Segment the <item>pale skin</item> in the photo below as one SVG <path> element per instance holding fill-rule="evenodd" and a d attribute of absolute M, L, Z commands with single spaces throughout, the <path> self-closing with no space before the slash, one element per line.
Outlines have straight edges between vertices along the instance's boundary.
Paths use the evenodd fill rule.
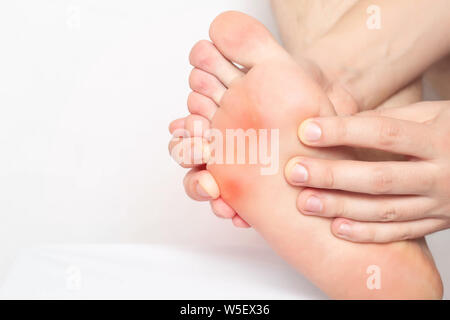
<path fill-rule="evenodd" d="M 280 30 L 284 42 L 294 57 L 309 56 L 319 64 L 327 79 L 335 78 L 351 95 L 341 94 L 335 90 L 330 90 L 329 97 L 332 101 L 338 114 L 351 114 L 355 112 L 353 105 L 355 100 L 359 98 L 359 109 L 370 109 L 380 103 L 378 109 L 406 105 L 419 101 L 421 97 L 418 81 L 408 84 L 434 61 L 445 55 L 448 50 L 448 42 L 442 40 L 435 28 L 435 21 L 439 21 L 439 15 L 448 11 L 448 1 L 437 1 L 429 11 L 429 3 L 401 1 L 394 2 L 376 1 L 386 15 L 400 18 L 388 20 L 387 24 L 392 20 L 393 26 L 383 26 L 385 33 L 369 33 L 363 28 L 354 28 L 354 21 L 372 2 L 351 0 L 343 1 L 284 1 L 274 0 L 272 4 L 280 25 Z M 404 224 L 357 224 L 348 239 L 353 241 L 382 242 L 398 240 L 407 235 L 413 239 L 448 227 L 447 219 L 430 221 L 434 216 L 424 198 L 421 213 L 416 213 L 414 223 Z M 334 211 L 334 216 L 341 216 L 363 221 L 377 221 L 388 214 L 389 220 L 397 221 L 396 212 L 405 208 L 397 208 L 386 202 L 386 196 L 378 197 L 376 204 L 369 200 L 365 205 L 380 211 L 367 218 L 367 211 L 362 218 L 350 213 L 346 214 L 343 202 L 351 202 L 353 195 L 345 197 L 341 194 L 336 199 L 336 194 L 327 193 L 327 200 L 340 204 L 334 208 L 327 206 L 328 212 L 317 213 L 333 216 L 329 210 Z M 187 193 L 198 201 L 210 198 L 207 193 L 200 191 L 198 181 L 200 177 L 210 186 L 214 185 L 206 171 L 196 168 L 186 176 L 185 183 Z M 231 218 L 236 226 L 249 227 L 220 197 L 211 201 L 213 211 L 220 217 Z M 438 64 L 439 68 L 432 68 L 427 74 L 444 97 L 449 90 L 444 86 L 447 82 L 439 72 L 449 65 L 447 58 Z M 424 5 L 427 9 L 421 15 L 421 29 L 411 25 L 410 19 L 420 5 Z M 415 47 L 411 49 L 411 45 L 427 32 L 434 36 L 427 37 L 428 43 L 424 44 L 423 49 Z M 355 41 L 350 47 L 342 44 L 343 34 L 348 35 L 346 39 L 370 39 L 367 41 Z M 373 50 L 373 47 L 382 47 L 391 42 L 392 51 L 387 58 L 382 50 Z M 365 79 L 364 74 L 382 74 L 383 86 L 372 76 L 373 82 Z M 330 47 L 341 50 L 331 58 L 322 54 Z M 374 159 L 374 153 L 363 152 L 358 158 Z M 398 178 L 405 183 L 409 176 L 409 182 L 414 184 L 414 180 L 403 170 L 404 176 Z M 354 44 L 364 43 L 371 48 L 355 48 Z M 299 204 L 305 201 L 306 191 L 299 195 Z M 350 64 L 354 68 L 346 75 L 344 66 Z M 389 31 L 400 27 L 405 29 L 395 32 Z M 402 153 L 401 150 L 386 150 L 395 153 Z M 354 52 L 370 52 L 355 56 Z M 413 200 L 409 206 L 416 211 Z M 372 135 L 377 136 L 383 134 L 375 131 Z M 438 26 L 446 31 L 446 26 L 442 24 Z M 364 99 L 365 91 L 371 99 Z M 367 179 L 366 184 L 373 183 L 373 180 Z M 399 78 L 399 70 L 405 70 Z M 414 132 L 411 132 L 410 140 L 414 138 Z M 338 225 L 344 220 L 339 220 L 334 224 Z M 396 70 L 396 74 L 390 74 L 391 70 Z M 353 141 L 347 141 L 346 145 L 351 145 Z M 404 37 L 408 30 L 411 34 Z M 405 203 L 407 197 L 401 197 Z M 406 85 L 405 89 L 397 90 Z M 382 218 L 384 223 L 388 218 Z M 370 163 L 365 166 L 373 167 Z M 385 124 L 390 125 L 386 119 Z M 313 187 L 318 186 L 304 184 Z M 378 146 L 373 148 L 382 149 Z"/>
<path fill-rule="evenodd" d="M 278 253 L 332 298 L 439 298 L 443 295 L 440 278 L 424 241 L 409 241 L 387 244 L 359 244 L 340 240 L 328 233 L 332 222 L 328 219 L 299 215 L 294 201 L 300 188 L 287 185 L 282 170 L 271 176 L 260 176 L 257 165 L 208 165 L 207 169 L 218 184 L 207 182 L 200 176 L 194 188 L 200 187 L 213 199 L 219 198 L 219 189 L 223 201 L 261 234 Z M 280 161 L 284 164 L 297 154 L 324 159 L 353 159 L 352 152 L 344 148 L 309 148 L 301 144 L 296 137 L 298 122 L 313 117 L 334 116 L 335 111 L 323 88 L 309 72 L 315 67 L 306 60 L 299 65 L 277 43 L 260 23 L 244 14 L 229 11 L 216 18 L 210 28 L 211 43 L 202 41 L 194 47 L 191 54 L 191 62 L 195 68 L 190 78 L 190 86 L 196 92 L 195 99 L 204 103 L 197 110 L 197 115 L 192 115 L 171 125 L 172 130 L 183 127 L 190 132 L 194 121 L 204 121 L 205 125 L 222 130 L 243 126 L 257 125 L 263 127 L 280 129 Z M 368 266 L 378 266 L 383 274 L 383 287 L 371 291 L 366 284 Z M 244 66 L 245 70 L 237 69 L 230 61 Z M 195 171 L 202 176 L 208 177 L 205 171 Z M 176 145 L 177 139 L 171 143 L 171 149 Z M 249 119 L 257 119 L 255 123 L 248 123 Z"/>
<path fill-rule="evenodd" d="M 363 112 L 355 116 L 329 117 L 310 119 L 302 123 L 299 129 L 299 137 L 305 145 L 317 147 L 348 146 L 370 148 L 399 153 L 407 156 L 404 161 L 367 162 L 343 160 L 327 160 L 297 157 L 290 160 L 286 168 L 288 182 L 295 185 L 320 189 L 303 189 L 298 199 L 298 208 L 303 214 L 327 217 L 342 217 L 333 221 L 332 230 L 337 237 L 358 242 L 389 242 L 405 239 L 418 238 L 430 233 L 450 228 L 450 100 L 441 102 L 423 102 L 399 108 L 381 110 L 377 112 Z"/>

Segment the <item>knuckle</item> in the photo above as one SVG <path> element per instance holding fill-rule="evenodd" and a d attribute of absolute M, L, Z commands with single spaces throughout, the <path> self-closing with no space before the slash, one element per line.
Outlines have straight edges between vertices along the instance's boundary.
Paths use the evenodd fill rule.
<path fill-rule="evenodd" d="M 407 240 L 412 238 L 412 233 L 410 229 L 408 228 L 404 228 L 406 229 L 401 230 L 398 237 L 398 240 Z"/>
<path fill-rule="evenodd" d="M 397 219 L 398 212 L 397 212 L 396 208 L 392 207 L 384 207 L 381 211 L 380 217 L 380 221 L 384 222 L 388 222 L 393 221 Z"/>
<path fill-rule="evenodd" d="M 333 217 L 348 217 L 348 210 L 347 206 L 343 200 L 342 199 L 335 202 Z"/>
<path fill-rule="evenodd" d="M 379 145 L 384 146 L 391 146 L 393 145 L 399 140 L 401 133 L 400 127 L 384 119 L 380 120 L 379 121 L 379 138 L 378 136 L 379 142 L 378 140 Z"/>
<path fill-rule="evenodd" d="M 380 167 L 378 166 L 373 169 L 372 175 L 371 173 L 372 179 L 372 183 L 371 191 L 375 194 L 382 194 L 387 193 L 391 191 L 393 186 L 393 178 L 391 169 L 387 167 Z"/>
<path fill-rule="evenodd" d="M 323 187 L 329 189 L 334 189 L 335 187 L 335 175 L 333 169 L 333 168 L 328 166 L 324 171 L 323 182 Z"/>
<path fill-rule="evenodd" d="M 339 141 L 346 141 L 348 133 L 347 127 L 348 129 L 347 121 L 342 118 L 338 118 L 338 120 L 336 123 L 336 130 L 335 128 L 336 139 Z"/>
<path fill-rule="evenodd" d="M 435 188 L 436 181 L 438 180 L 436 173 L 437 170 L 430 170 L 430 174 L 423 174 L 419 175 L 420 179 L 420 183 L 418 184 L 420 187 L 420 191 L 423 193 L 427 193 L 431 191 Z"/>
<path fill-rule="evenodd" d="M 366 231 L 365 229 L 365 233 L 360 235 L 362 243 L 363 242 L 375 242 L 379 241 L 378 236 L 378 234 L 375 228 L 372 227 L 368 227 Z"/>

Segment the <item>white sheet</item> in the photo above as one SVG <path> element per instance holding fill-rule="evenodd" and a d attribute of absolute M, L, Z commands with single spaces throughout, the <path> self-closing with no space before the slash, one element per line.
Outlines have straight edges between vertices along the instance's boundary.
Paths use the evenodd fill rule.
<path fill-rule="evenodd" d="M 69 299 L 121 298 L 126 299 L 322 299 L 326 297 L 307 280 L 293 271 L 289 266 L 266 247 L 234 246 L 190 246 L 180 247 L 157 245 L 75 245 L 71 246 L 52 246 L 29 249 L 22 252 L 14 264 L 0 292 L 0 298 L 46 299 L 50 298 Z"/>

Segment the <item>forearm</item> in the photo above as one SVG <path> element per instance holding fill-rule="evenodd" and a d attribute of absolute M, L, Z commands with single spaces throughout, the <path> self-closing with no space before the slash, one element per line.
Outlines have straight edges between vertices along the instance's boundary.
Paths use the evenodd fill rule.
<path fill-rule="evenodd" d="M 450 50 L 450 38 L 448 34 L 450 27 L 450 2 L 446 0 L 437 0 L 432 2 L 425 0 L 401 0 L 395 1 L 387 0 L 365 1 L 360 1 L 351 9 L 323 36 L 318 39 L 305 51 L 305 55 L 320 66 L 329 85 L 330 90 L 339 90 L 349 94 L 355 102 L 360 110 L 370 109 L 376 106 L 419 76 L 433 63 L 445 55 Z M 373 30 L 365 26 L 369 15 L 365 12 L 370 5 L 376 5 L 380 8 L 381 28 Z M 339 97 L 343 92 L 338 92 Z"/>

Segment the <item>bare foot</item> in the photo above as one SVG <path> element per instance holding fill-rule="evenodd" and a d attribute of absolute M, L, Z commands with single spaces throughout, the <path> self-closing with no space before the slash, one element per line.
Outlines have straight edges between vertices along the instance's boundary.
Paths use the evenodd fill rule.
<path fill-rule="evenodd" d="M 332 298 L 371 298 L 430 299 L 442 297 L 442 284 L 432 258 L 423 240 L 401 242 L 389 244 L 357 244 L 337 239 L 330 232 L 330 219 L 303 216 L 297 212 L 296 199 L 299 189 L 288 186 L 280 169 L 274 175 L 261 175 L 262 164 L 246 164 L 208 164 L 207 168 L 217 181 L 223 199 L 265 238 L 278 253 Z M 217 17 L 211 25 L 210 36 L 214 44 L 202 41 L 192 50 L 191 61 L 196 67 L 190 79 L 192 89 L 215 104 L 209 104 L 209 115 L 212 128 L 218 129 L 226 136 L 226 129 L 279 129 L 279 146 L 270 145 L 270 150 L 278 146 L 279 156 L 279 168 L 283 168 L 291 157 L 300 154 L 310 157 L 333 158 L 352 158 L 352 153 L 345 149 L 312 150 L 302 145 L 296 138 L 298 123 L 309 117 L 334 114 L 334 108 L 321 88 L 276 42 L 265 28 L 257 21 L 241 13 L 227 12 Z M 185 119 L 185 127 L 191 130 L 195 115 Z M 296 170 L 298 179 L 304 178 L 300 167 L 286 169 Z M 243 65 L 248 72 L 243 72 L 228 61 Z M 201 115 L 207 109 L 198 111 Z"/>

